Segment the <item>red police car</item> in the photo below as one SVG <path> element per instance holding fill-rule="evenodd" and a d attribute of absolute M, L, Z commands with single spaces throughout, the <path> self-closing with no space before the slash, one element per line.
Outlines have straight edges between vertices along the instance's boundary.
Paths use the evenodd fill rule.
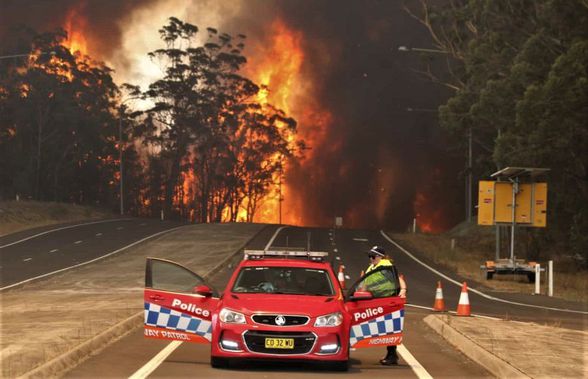
<path fill-rule="evenodd" d="M 145 295 L 145 337 L 211 344 L 211 363 L 213 367 L 225 367 L 233 360 L 247 359 L 264 360 L 298 360 L 321 361 L 337 370 L 347 370 L 350 348 L 396 345 L 402 342 L 405 299 L 398 296 L 400 287 L 397 272 L 394 266 L 386 266 L 370 272 L 356 282 L 345 296 L 325 252 L 246 250 L 244 259 L 235 270 L 221 296 L 199 276 L 181 265 L 163 259 L 147 258 Z"/>

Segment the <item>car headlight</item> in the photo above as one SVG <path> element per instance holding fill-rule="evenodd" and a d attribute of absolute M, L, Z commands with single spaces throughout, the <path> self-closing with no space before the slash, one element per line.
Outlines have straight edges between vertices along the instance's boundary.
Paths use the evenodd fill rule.
<path fill-rule="evenodd" d="M 337 312 L 333 313 L 317 317 L 317 318 L 314 325 L 316 327 L 332 327 L 341 325 L 341 324 L 343 320 L 343 316 L 341 312 Z"/>
<path fill-rule="evenodd" d="M 229 323 L 244 324 L 246 321 L 244 314 L 237 312 L 231 310 L 226 308 L 223 308 L 220 312 L 219 317 L 222 322 Z"/>

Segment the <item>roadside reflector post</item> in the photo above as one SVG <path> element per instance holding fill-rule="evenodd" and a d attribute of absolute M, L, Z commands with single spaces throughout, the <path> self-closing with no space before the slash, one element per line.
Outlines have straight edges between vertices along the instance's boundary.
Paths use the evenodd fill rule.
<path fill-rule="evenodd" d="M 541 271 L 540 264 L 537 263 L 535 266 L 535 290 L 534 294 L 540 294 L 540 273 Z"/>
<path fill-rule="evenodd" d="M 416 232 L 416 218 L 417 217 L 413 218 L 413 224 L 412 231 L 414 235 Z"/>
<path fill-rule="evenodd" d="M 551 297 L 553 296 L 553 260 L 549 260 L 548 263 L 548 296 Z"/>

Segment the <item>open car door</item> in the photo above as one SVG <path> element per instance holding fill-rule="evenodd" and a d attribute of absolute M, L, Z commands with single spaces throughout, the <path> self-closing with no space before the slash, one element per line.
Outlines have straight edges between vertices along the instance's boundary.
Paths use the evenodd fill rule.
<path fill-rule="evenodd" d="M 219 301 L 217 292 L 207 285 L 201 277 L 184 267 L 171 261 L 153 258 L 147 258 L 145 279 L 144 302 L 145 310 L 144 333 L 145 337 L 202 343 L 209 343 L 211 339 L 212 328 L 211 317 Z"/>
<path fill-rule="evenodd" d="M 356 348 L 378 346 L 399 345 L 402 341 L 402 333 L 404 321 L 404 311 L 405 299 L 399 297 L 400 287 L 396 266 L 382 266 L 361 277 L 350 289 L 346 301 L 346 308 L 351 317 L 350 334 L 350 347 Z"/>

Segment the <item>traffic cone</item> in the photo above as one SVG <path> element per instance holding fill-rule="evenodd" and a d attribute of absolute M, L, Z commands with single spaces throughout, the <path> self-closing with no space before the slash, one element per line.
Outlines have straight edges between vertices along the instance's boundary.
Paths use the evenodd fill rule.
<path fill-rule="evenodd" d="M 360 278 L 364 276 L 365 274 L 363 269 L 360 274 Z"/>
<path fill-rule="evenodd" d="M 344 272 L 345 266 L 340 264 L 338 273 L 337 278 L 340 284 L 342 289 L 345 289 L 345 277 Z"/>
<path fill-rule="evenodd" d="M 438 285 L 436 291 L 434 304 L 433 309 L 435 311 L 441 312 L 445 311 L 445 307 L 442 288 L 441 283 L 442 282 L 438 281 Z"/>
<path fill-rule="evenodd" d="M 468 294 L 467 289 L 467 285 L 465 281 L 462 286 L 462 288 L 460 296 L 456 314 L 458 316 L 469 316 L 471 315 L 471 311 Z"/>

